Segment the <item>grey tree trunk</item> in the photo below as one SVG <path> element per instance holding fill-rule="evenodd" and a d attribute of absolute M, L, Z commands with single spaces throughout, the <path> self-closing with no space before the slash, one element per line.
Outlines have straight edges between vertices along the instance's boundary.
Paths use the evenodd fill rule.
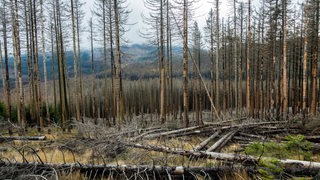
<path fill-rule="evenodd" d="M 250 90 L 251 88 L 250 79 L 251 81 L 250 76 L 250 41 L 251 41 L 250 37 L 251 33 L 250 28 L 251 10 L 251 0 L 248 0 L 249 7 L 248 12 L 248 21 L 247 38 L 247 53 L 246 64 L 247 62 L 246 69 L 247 73 L 246 78 L 246 108 L 247 114 L 251 116 L 250 111 L 251 113 L 250 101 Z"/>
<path fill-rule="evenodd" d="M 114 5 L 115 23 L 116 43 L 116 80 L 115 87 L 117 95 L 117 113 L 118 125 L 124 124 L 125 121 L 124 116 L 124 111 L 123 106 L 124 108 L 123 99 L 123 91 L 122 82 L 121 63 L 120 44 L 120 38 L 119 21 L 118 2 L 117 0 L 114 0 Z"/>
<path fill-rule="evenodd" d="M 80 111 L 79 94 L 79 88 L 78 77 L 77 58 L 76 40 L 75 23 L 74 9 L 74 5 L 73 0 L 71 0 L 71 6 L 72 24 L 72 32 L 73 50 L 73 54 L 74 72 L 74 79 L 75 85 L 74 83 L 75 89 L 75 96 L 76 114 L 76 120 L 79 121 L 80 121 Z"/>
<path fill-rule="evenodd" d="M 184 80 L 183 85 L 184 83 L 183 90 L 183 103 L 184 111 L 183 115 L 185 126 L 185 127 L 189 127 L 188 108 L 189 108 L 188 95 L 188 0 L 184 0 L 183 7 L 183 78 Z"/>
<path fill-rule="evenodd" d="M 45 39 L 44 30 L 44 22 L 43 5 L 43 0 L 40 0 L 40 19 L 41 26 L 42 44 L 42 55 L 43 59 L 44 79 L 45 93 L 44 97 L 46 109 L 46 119 L 48 123 L 50 122 L 50 118 L 48 98 L 48 94 L 47 77 L 47 73 L 46 60 L 47 62 L 46 55 Z"/>
<path fill-rule="evenodd" d="M 307 111 L 307 74 L 307 57 L 308 37 L 307 32 L 308 34 L 309 22 L 309 17 L 308 19 L 309 11 L 308 12 L 309 8 L 308 0 L 306 0 L 305 9 L 305 24 L 304 39 L 303 56 L 303 64 L 302 71 L 303 75 L 302 90 L 302 112 L 304 116 L 306 115 Z M 305 121 L 305 118 L 303 118 L 303 126 L 306 122 Z"/>

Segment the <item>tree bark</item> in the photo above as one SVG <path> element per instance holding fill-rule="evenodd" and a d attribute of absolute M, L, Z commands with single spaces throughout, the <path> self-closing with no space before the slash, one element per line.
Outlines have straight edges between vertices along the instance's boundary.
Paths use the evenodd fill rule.
<path fill-rule="evenodd" d="M 184 111 L 183 115 L 185 126 L 185 127 L 189 127 L 189 121 L 188 112 L 189 108 L 188 95 L 188 0 L 184 0 L 183 7 L 183 77 L 184 81 L 183 90 L 183 103 Z"/>
<path fill-rule="evenodd" d="M 71 0 L 71 7 L 72 25 L 72 32 L 73 50 L 73 55 L 74 73 L 74 77 L 75 85 L 74 83 L 75 89 L 75 95 L 76 113 L 76 120 L 79 121 L 80 121 L 80 111 L 79 94 L 79 89 L 78 76 L 77 57 L 76 40 L 75 23 L 74 6 L 73 0 Z"/>
<path fill-rule="evenodd" d="M 216 34 L 216 99 L 216 105 L 217 113 L 220 114 L 220 81 L 219 66 L 219 62 L 220 40 L 220 29 L 219 20 L 220 22 L 219 15 L 219 0 L 216 0 Z"/>
<path fill-rule="evenodd" d="M 162 124 L 165 122 L 165 104 L 166 106 L 165 97 L 165 71 L 164 52 L 164 28 L 163 5 L 163 0 L 160 0 L 160 120 Z"/>
<path fill-rule="evenodd" d="M 44 72 L 43 70 L 44 75 L 44 79 L 45 93 L 44 97 L 46 109 L 46 119 L 49 124 L 50 120 L 49 105 L 48 99 L 48 95 L 47 78 L 47 73 L 46 60 L 47 62 L 46 53 L 45 41 L 44 30 L 44 22 L 43 5 L 43 0 L 40 0 L 40 15 L 41 21 L 40 19 L 41 26 L 42 44 L 42 52 L 43 62 L 43 66 Z"/>
<path fill-rule="evenodd" d="M 313 35 L 312 51 L 312 68 L 311 72 L 312 76 L 311 95 L 311 105 L 310 110 L 311 114 L 316 115 L 316 109 L 318 98 L 317 89 L 317 85 L 318 65 L 318 52 L 319 32 L 319 15 L 320 17 L 319 10 L 319 0 L 314 0 L 315 15 L 312 17 L 316 17 L 313 19 L 314 25 L 312 35 Z"/>
<path fill-rule="evenodd" d="M 288 99 L 287 80 L 287 44 L 287 40 L 286 35 L 287 37 L 286 26 L 286 18 L 287 5 L 287 1 L 285 0 L 283 0 L 282 5 L 283 16 L 282 20 L 283 38 L 283 50 L 282 54 L 283 62 L 283 66 L 282 70 L 283 72 L 282 77 L 283 75 L 282 92 L 282 102 L 283 106 L 282 109 L 284 117 L 282 118 L 286 118 L 288 109 Z"/>
<path fill-rule="evenodd" d="M 118 0 L 114 0 L 114 5 L 115 23 L 116 43 L 116 83 L 117 103 L 117 111 L 118 125 L 120 125 L 124 124 L 125 121 L 124 116 L 124 111 L 123 106 L 124 108 L 123 97 L 122 77 L 121 63 L 120 44 L 120 38 L 119 21 L 118 2 Z"/>
<path fill-rule="evenodd" d="M 250 94 L 251 87 L 250 80 L 251 82 L 250 75 L 251 77 L 250 65 L 250 41 L 251 41 L 250 37 L 251 33 L 250 29 L 251 29 L 250 25 L 251 15 L 251 0 L 248 0 L 248 7 L 249 5 L 248 14 L 248 21 L 247 38 L 247 47 L 246 52 L 247 50 L 246 65 L 246 110 L 248 115 L 252 117 L 250 104 L 251 102 L 251 96 L 250 98 L 251 92 Z"/>
<path fill-rule="evenodd" d="M 304 116 L 307 114 L 307 57 L 308 37 L 307 32 L 308 34 L 309 26 L 309 16 L 308 18 L 309 12 L 308 14 L 309 7 L 308 0 L 306 0 L 305 9 L 305 24 L 304 39 L 303 56 L 303 67 L 302 78 L 303 82 L 302 83 L 302 112 Z M 305 122 L 305 117 L 302 122 L 304 126 Z"/>

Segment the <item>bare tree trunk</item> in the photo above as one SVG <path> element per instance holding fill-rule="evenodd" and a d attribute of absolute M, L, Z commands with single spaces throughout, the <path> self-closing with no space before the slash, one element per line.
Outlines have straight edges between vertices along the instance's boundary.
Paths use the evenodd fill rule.
<path fill-rule="evenodd" d="M 251 110 L 250 103 L 251 102 L 250 95 L 251 84 L 250 83 L 251 79 L 250 78 L 250 40 L 251 42 L 250 35 L 251 35 L 250 28 L 251 10 L 251 0 L 248 0 L 249 7 L 248 12 L 248 21 L 247 38 L 247 50 L 246 64 L 247 62 L 246 69 L 247 73 L 246 74 L 247 78 L 246 76 L 246 110 L 248 115 L 250 116 L 253 114 L 250 114 Z"/>
<path fill-rule="evenodd" d="M 107 41 L 106 36 L 106 7 L 105 0 L 103 0 L 102 6 L 103 14 L 102 16 L 103 20 L 103 43 L 104 59 L 103 64 L 104 62 L 104 84 L 105 106 L 105 111 L 106 125 L 109 126 L 110 126 L 110 124 L 108 114 L 109 108 L 108 110 L 108 105 L 107 82 L 107 49 L 106 45 Z"/>
<path fill-rule="evenodd" d="M 244 21 L 243 14 L 243 3 L 241 3 L 240 6 L 240 43 L 239 48 L 240 54 L 239 71 L 239 87 L 238 85 L 239 93 L 239 103 L 240 115 L 242 114 L 243 106 L 243 98 L 242 91 L 243 93 L 242 85 L 243 77 L 242 79 L 243 73 L 242 69 L 243 59 L 243 51 L 242 47 L 243 43 L 242 39 L 243 33 L 243 19 Z"/>
<path fill-rule="evenodd" d="M 282 94 L 282 102 L 283 106 L 282 109 L 284 114 L 284 118 L 286 118 L 288 109 L 288 98 L 287 81 L 287 51 L 286 32 L 286 13 L 287 7 L 286 9 L 287 3 L 287 1 L 285 0 L 283 0 L 282 5 L 283 17 L 282 21 L 283 31 L 283 69 L 282 67 L 283 75 Z"/>
<path fill-rule="evenodd" d="M 172 78 L 170 74 L 170 27 L 171 29 L 170 25 L 169 8 L 169 1 L 167 0 L 166 3 L 166 60 L 167 66 L 166 73 L 166 114 L 168 114 L 170 118 L 172 114 L 171 103 L 172 102 L 171 99 L 173 98 L 170 90 L 171 88 L 170 79 Z"/>
<path fill-rule="evenodd" d="M 237 42 L 236 29 L 237 25 L 236 20 L 236 0 L 234 0 L 233 3 L 234 9 L 233 7 L 234 13 L 234 20 L 233 34 L 234 42 L 233 40 L 234 46 L 234 82 L 235 98 L 235 105 L 236 115 L 237 117 L 239 113 L 238 110 L 238 90 L 237 86 L 238 82 L 238 66 L 237 49 Z"/>
<path fill-rule="evenodd" d="M 216 108 L 219 115 L 220 111 L 220 85 L 219 62 L 219 58 L 220 42 L 219 35 L 220 37 L 219 26 L 220 28 L 219 21 L 219 0 L 216 0 Z"/>
<path fill-rule="evenodd" d="M 75 24 L 74 7 L 73 0 L 71 0 L 71 6 L 72 24 L 72 32 L 73 50 L 73 54 L 74 72 L 74 79 L 75 85 L 74 83 L 75 89 L 75 96 L 76 114 L 76 120 L 79 121 L 80 121 L 80 111 L 79 94 L 79 90 L 78 77 L 77 72 L 78 74 L 77 62 L 77 58 L 76 39 Z"/>
<path fill-rule="evenodd" d="M 309 7 L 308 0 L 306 0 L 305 9 L 305 26 L 304 37 L 303 60 L 303 72 L 302 93 L 302 112 L 304 116 L 306 115 L 307 111 L 306 107 L 307 105 L 307 68 L 307 56 L 308 38 L 308 34 L 307 36 L 309 24 L 309 17 L 308 19 L 309 12 L 308 14 Z M 303 118 L 303 125 L 305 125 L 305 118 Z"/>
<path fill-rule="evenodd" d="M 184 87 L 183 96 L 184 118 L 185 127 L 188 127 L 189 125 L 188 110 L 189 106 L 188 99 L 188 21 L 188 0 L 184 0 L 183 7 L 183 71 Z"/>
<path fill-rule="evenodd" d="M 22 77 L 21 57 L 20 46 L 20 41 L 19 24 L 18 5 L 18 4 L 17 0 L 15 0 L 14 4 L 11 4 L 12 14 L 12 26 L 14 38 L 14 53 L 15 61 L 17 61 L 17 65 L 18 81 L 19 85 L 16 87 L 14 88 L 18 89 L 19 87 L 19 110 L 18 115 L 21 116 L 17 118 L 20 120 L 20 125 L 23 130 L 25 129 L 25 110 L 24 93 Z M 12 0 L 11 1 L 11 3 L 13 3 Z"/>
<path fill-rule="evenodd" d="M 94 120 L 94 123 L 97 124 L 97 120 L 96 107 L 96 87 L 95 76 L 94 59 L 94 55 L 93 38 L 93 26 L 92 17 L 91 17 L 89 22 L 90 34 L 91 55 L 92 71 L 92 116 Z"/>
<path fill-rule="evenodd" d="M 29 103 L 31 119 L 33 119 L 34 116 L 32 115 L 33 113 L 33 108 L 30 107 L 33 106 L 33 95 L 32 88 L 33 90 L 32 83 L 32 62 L 30 49 L 30 41 L 29 37 L 30 33 L 29 26 L 30 23 L 28 22 L 30 21 L 28 12 L 29 8 L 27 4 L 27 0 L 23 0 L 24 12 L 24 17 L 26 41 L 26 48 L 28 67 L 28 78 L 29 100 L 30 98 Z M 27 9 L 28 7 L 28 11 Z"/>
<path fill-rule="evenodd" d="M 114 83 L 115 75 L 115 61 L 113 47 L 113 31 L 112 20 L 113 16 L 112 11 L 112 0 L 109 0 L 109 20 L 109 35 L 110 47 L 110 51 L 111 69 L 111 105 L 111 115 L 113 122 L 114 123 L 115 123 L 116 111 L 116 102 L 115 87 Z"/>
<path fill-rule="evenodd" d="M 221 27 L 222 31 L 222 64 L 222 75 L 223 73 L 222 80 L 223 85 L 222 96 L 223 96 L 222 101 L 222 111 L 225 115 L 226 112 L 227 104 L 227 97 L 226 99 L 227 93 L 227 86 L 226 82 L 227 76 L 226 67 L 227 59 L 226 44 L 226 28 L 223 22 L 224 22 L 223 17 L 222 19 L 222 23 Z"/>
<path fill-rule="evenodd" d="M 320 17 L 319 10 L 319 0 L 316 0 L 314 1 L 315 5 L 315 19 L 313 20 L 314 24 L 313 30 L 312 34 L 313 34 L 312 53 L 312 72 L 311 70 L 312 76 L 312 81 L 311 94 L 312 92 L 311 99 L 311 104 L 310 111 L 311 109 L 311 114 L 316 115 L 316 104 L 318 100 L 317 93 L 317 84 L 318 66 L 318 50 L 319 34 L 319 15 Z"/>
<path fill-rule="evenodd" d="M 115 23 L 116 42 L 116 84 L 117 102 L 117 114 L 118 122 L 117 122 L 119 126 L 125 122 L 124 115 L 124 111 L 123 106 L 124 108 L 123 99 L 123 91 L 122 82 L 121 63 L 120 44 L 120 38 L 119 21 L 118 2 L 118 0 L 114 0 L 114 5 Z"/>
<path fill-rule="evenodd" d="M 59 0 L 56 0 L 56 4 L 54 16 L 55 22 L 55 29 L 57 41 L 57 49 L 58 59 L 59 79 L 60 102 L 61 116 L 61 120 L 62 130 L 65 131 L 66 126 L 68 122 L 68 113 L 69 115 L 68 108 L 67 98 L 66 87 L 66 83 L 64 67 L 64 56 L 63 39 L 62 34 L 60 7 Z"/>
<path fill-rule="evenodd" d="M 4 97 L 4 101 L 6 99 L 7 95 L 6 85 L 5 76 L 5 71 L 3 65 L 2 51 L 2 47 L 1 42 L 0 40 L 0 66 L 2 82 L 2 86 L 4 94 L 3 99 Z"/>
<path fill-rule="evenodd" d="M 85 111 L 84 100 L 85 102 L 83 95 L 83 85 L 82 70 L 81 57 L 80 40 L 80 20 L 81 16 L 79 6 L 81 6 L 81 4 L 79 4 L 79 0 L 75 0 L 75 14 L 76 22 L 77 32 L 76 30 L 77 36 L 77 43 L 78 47 L 77 52 L 78 53 L 77 57 L 80 76 L 80 100 L 79 104 L 80 108 L 80 118 L 84 116 L 85 116 Z"/>
<path fill-rule="evenodd" d="M 44 77 L 45 95 L 44 95 L 46 110 L 46 119 L 49 124 L 50 120 L 49 107 L 48 102 L 48 95 L 47 78 L 47 73 L 46 60 L 47 62 L 46 55 L 45 43 L 44 28 L 44 23 L 43 6 L 43 0 L 40 0 L 40 11 L 41 25 L 42 43 L 42 55 L 43 59 Z"/>
<path fill-rule="evenodd" d="M 8 56 L 8 50 L 7 33 L 7 28 L 6 13 L 7 12 L 3 11 L 2 29 L 3 35 L 4 50 L 5 68 L 6 86 L 7 98 L 6 100 L 7 104 L 6 113 L 8 117 L 8 120 L 11 120 L 12 116 L 11 115 L 11 95 L 10 78 Z M 6 6 L 6 2 L 7 1 L 3 0 L 2 3 L 5 8 Z M 11 132 L 11 126 L 9 126 L 9 132 Z"/>
<path fill-rule="evenodd" d="M 57 108 L 57 102 L 56 87 L 55 69 L 55 65 L 54 60 L 55 59 L 54 52 L 54 37 L 53 30 L 54 28 L 52 24 L 50 26 L 51 43 L 51 53 L 52 69 L 53 87 L 54 103 L 54 107 L 55 111 Z"/>
<path fill-rule="evenodd" d="M 164 25 L 163 20 L 164 22 L 163 13 L 163 2 L 164 1 L 160 0 L 160 119 L 161 123 L 164 123 L 165 121 L 165 83 L 165 73 L 164 54 L 164 35 L 163 28 L 164 30 Z"/>
<path fill-rule="evenodd" d="M 20 105 L 19 100 L 19 80 L 17 66 L 18 68 L 18 62 L 16 50 L 16 35 L 15 18 L 15 12 L 14 7 L 13 0 L 10 0 L 10 9 L 11 23 L 12 31 L 11 29 L 12 35 L 12 44 L 14 59 L 14 73 L 15 83 L 14 95 L 16 106 L 16 110 L 18 123 L 21 127 Z"/>
<path fill-rule="evenodd" d="M 213 10 L 211 9 L 209 13 L 209 20 L 210 40 L 210 51 L 209 56 L 210 54 L 211 70 L 211 98 L 214 102 L 215 100 L 215 95 L 214 97 L 215 89 L 215 79 L 214 75 L 215 65 L 213 53 L 214 53 L 214 49 L 213 45 L 214 41 L 213 18 Z M 211 111 L 212 121 L 213 119 L 214 107 L 211 107 Z"/>

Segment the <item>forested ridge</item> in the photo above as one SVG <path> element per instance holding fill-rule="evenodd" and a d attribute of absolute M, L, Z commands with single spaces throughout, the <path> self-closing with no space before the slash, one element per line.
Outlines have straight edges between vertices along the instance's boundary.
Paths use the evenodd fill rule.
<path fill-rule="evenodd" d="M 313 140 L 318 143 L 320 97 L 319 66 L 319 0 L 236 0 L 225 2 L 215 0 L 207 4 L 212 7 L 205 17 L 206 23 L 203 28 L 197 21 L 199 15 L 195 13 L 201 2 L 197 0 L 143 0 L 146 10 L 140 17 L 145 25 L 137 33 L 146 40 L 146 44 L 136 44 L 128 41 L 126 34 L 136 23 L 129 21 L 131 10 L 126 0 L 95 0 L 89 14 L 85 12 L 86 2 L 82 0 L 0 0 L 0 58 L 1 86 L 0 111 L 1 129 L 8 132 L 10 138 L 5 136 L 4 141 L 27 140 L 33 141 L 38 138 L 33 136 L 28 137 L 28 130 L 37 128 L 37 135 L 51 134 L 52 129 L 56 128 L 57 138 L 65 139 L 59 133 L 69 136 L 75 136 L 84 153 L 92 150 L 91 161 L 97 161 L 94 146 L 88 149 L 80 145 L 90 140 L 98 145 L 105 143 L 115 145 L 115 156 L 109 151 L 110 147 L 104 147 L 110 159 L 126 152 L 129 147 L 162 153 L 175 154 L 188 157 L 190 162 L 195 158 L 214 159 L 231 162 L 229 155 L 216 154 L 232 140 L 237 141 L 236 145 L 244 148 L 252 157 L 239 156 L 234 162 L 239 163 L 250 162 L 254 169 L 240 168 L 241 171 L 268 177 L 258 167 L 267 168 L 268 174 L 275 178 L 284 177 L 276 170 L 269 167 L 269 163 L 294 176 L 309 174 L 316 175 L 319 168 L 317 152 L 318 144 L 307 144 Z M 187 142 L 197 146 L 193 149 L 163 144 L 153 146 L 151 139 L 158 138 L 165 142 L 178 137 L 185 137 Z M 289 163 L 285 160 L 273 161 L 267 158 L 259 159 L 269 152 L 263 150 L 274 146 L 273 141 L 279 141 L 278 151 L 288 155 L 283 157 L 271 153 L 272 158 L 288 158 Z M 301 170 L 288 166 L 296 152 L 303 157 L 303 162 L 292 160 L 293 164 L 301 164 Z M 16 149 L 22 156 L 22 164 L 16 165 L 28 167 L 27 155 Z M 194 136 L 206 136 L 211 135 L 207 140 L 195 143 Z M 229 13 L 222 12 L 221 7 L 222 3 L 228 3 Z M 300 149 L 291 149 L 298 140 L 304 145 Z M 68 147 L 73 156 L 74 162 L 77 149 Z M 312 161 L 312 170 L 306 168 L 307 161 Z M 251 127 L 258 128 L 264 133 L 250 131 Z M 139 140 L 144 140 L 152 144 L 133 143 Z M 220 136 L 210 147 L 207 143 Z M 176 169 L 165 164 L 166 168 L 176 172 Z M 195 170 L 198 174 L 198 169 L 190 168 L 187 172 Z M 12 166 L 6 161 L 3 166 Z M 252 142 L 264 140 L 262 144 Z M 132 168 L 129 173 L 138 169 Z"/>

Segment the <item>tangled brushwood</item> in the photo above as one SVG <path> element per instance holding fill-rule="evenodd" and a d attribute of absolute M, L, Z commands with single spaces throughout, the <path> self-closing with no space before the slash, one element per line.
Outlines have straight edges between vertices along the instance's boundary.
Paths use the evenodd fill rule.
<path fill-rule="evenodd" d="M 82 122 L 76 122 L 72 125 L 76 127 L 69 133 L 63 133 L 59 127 L 52 127 L 49 134 L 28 136 L 1 136 L 1 146 L 0 179 L 105 179 L 129 179 L 133 178 L 144 179 L 166 179 L 183 178 L 190 179 L 209 178 L 213 179 L 268 178 L 317 177 L 320 171 L 319 154 L 320 146 L 316 143 L 320 142 L 320 136 L 313 131 L 304 131 L 301 136 L 302 130 L 291 121 L 265 121 L 243 118 L 238 118 L 215 123 L 207 122 L 203 125 L 184 128 L 179 127 L 179 122 L 174 129 L 170 122 L 166 125 L 153 124 L 147 127 L 142 127 L 133 121 L 132 123 L 119 129 L 117 127 L 107 128 L 102 125 L 102 121 L 96 126 L 91 119 L 86 119 Z M 32 134 L 32 128 L 27 133 Z"/>

